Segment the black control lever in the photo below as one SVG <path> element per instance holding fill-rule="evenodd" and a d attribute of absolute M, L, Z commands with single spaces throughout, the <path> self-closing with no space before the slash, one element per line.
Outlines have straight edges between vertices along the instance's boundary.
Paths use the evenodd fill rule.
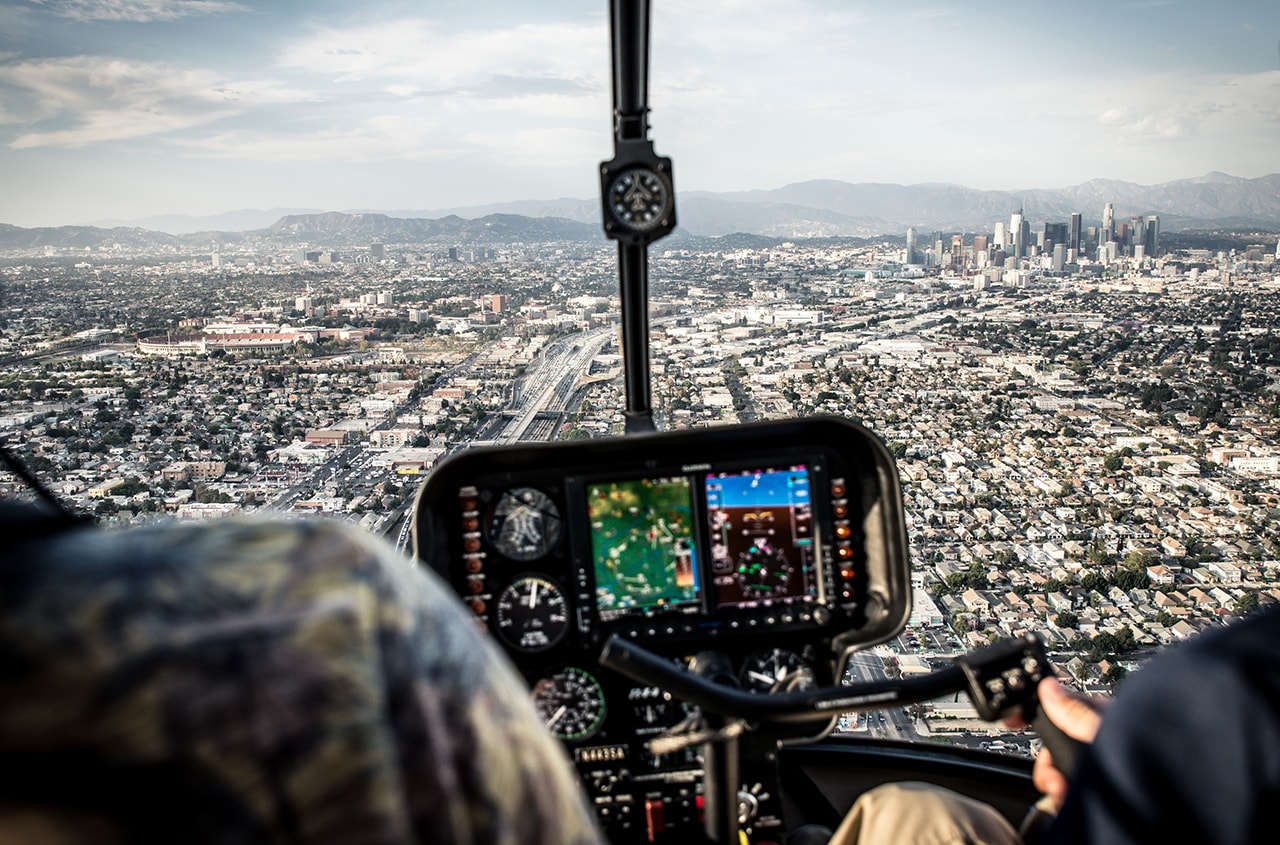
<path fill-rule="evenodd" d="M 599 659 L 601 665 L 619 672 L 645 685 L 658 686 L 676 697 L 708 712 L 758 723 L 797 723 L 830 721 L 837 714 L 874 710 L 889 706 L 922 702 L 967 689 L 965 678 L 959 667 L 948 667 L 920 677 L 766 695 L 730 688 L 689 672 L 682 666 L 632 643 L 615 634 L 606 642 Z"/>
<path fill-rule="evenodd" d="M 614 634 L 601 651 L 599 663 L 645 685 L 658 687 L 712 715 L 712 721 L 722 725 L 727 718 L 748 723 L 796 723 L 829 721 L 838 713 L 865 711 L 931 700 L 965 689 L 981 717 L 992 722 L 1018 714 L 1029 722 L 1052 753 L 1056 767 L 1068 775 L 1073 770 L 1079 744 L 1053 725 L 1038 707 L 1036 684 L 1053 673 L 1038 636 L 1030 635 L 999 643 L 957 658 L 954 665 L 920 677 L 768 695 L 741 691 L 712 681 Z M 713 842 L 734 843 L 737 822 L 731 797 L 736 791 L 737 735 L 721 743 L 724 748 L 708 756 L 714 761 L 724 760 L 708 768 L 706 831 Z"/>
<path fill-rule="evenodd" d="M 615 635 L 605 644 L 598 662 L 643 684 L 661 687 L 684 701 L 712 713 L 759 723 L 796 723 L 825 721 L 840 713 L 866 711 L 927 701 L 960 691 L 968 692 L 980 716 L 991 722 L 1017 715 L 1027 720 L 1051 752 L 1057 767 L 1067 775 L 1073 771 L 1080 743 L 1066 735 L 1043 715 L 1038 705 L 1036 687 L 1040 680 L 1053 674 L 1039 638 L 1031 634 L 974 651 L 955 660 L 955 664 L 924 676 L 769 695 L 747 692 L 720 685 L 687 671 L 684 667 Z"/>

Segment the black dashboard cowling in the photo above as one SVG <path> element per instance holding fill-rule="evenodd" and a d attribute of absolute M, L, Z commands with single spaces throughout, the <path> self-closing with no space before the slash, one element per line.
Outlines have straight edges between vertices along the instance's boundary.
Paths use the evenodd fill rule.
<path fill-rule="evenodd" d="M 681 720 L 687 711 L 668 692 L 634 683 L 598 664 L 602 645 L 616 634 L 671 660 L 711 656 L 719 673 L 745 690 L 766 693 L 837 684 L 848 652 L 890 639 L 904 627 L 911 609 L 911 588 L 901 487 L 894 460 L 882 442 L 864 426 L 839 417 L 818 417 L 554 443 L 477 447 L 451 457 L 434 469 L 417 493 L 413 527 L 414 555 L 443 577 L 524 674 L 545 725 L 566 744 L 611 841 L 654 841 L 654 818 L 674 841 L 698 822 L 701 761 L 696 752 L 654 755 L 648 742 Z"/>
<path fill-rule="evenodd" d="M 911 592 L 901 490 L 895 463 L 882 442 L 864 426 L 838 417 L 827 416 L 601 439 L 474 448 L 451 457 L 434 470 L 418 492 L 413 533 L 415 557 L 441 574 L 516 658 L 577 646 L 596 650 L 610 632 L 632 633 L 650 645 L 688 643 L 708 636 L 723 640 L 773 630 L 810 630 L 825 636 L 837 651 L 887 640 L 902 629 L 910 612 Z M 499 628 L 498 603 L 512 581 L 537 575 L 557 589 L 564 599 L 565 627 L 521 642 L 507 618 Z"/>

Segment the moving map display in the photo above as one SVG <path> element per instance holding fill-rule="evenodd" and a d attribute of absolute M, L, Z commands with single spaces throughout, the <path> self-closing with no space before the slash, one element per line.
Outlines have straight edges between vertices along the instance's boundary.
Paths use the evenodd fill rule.
<path fill-rule="evenodd" d="M 717 606 L 740 606 L 816 596 L 815 559 L 810 479 L 806 466 L 800 465 L 787 468 L 708 474 L 705 478 L 708 523 L 711 537 L 711 562 Z"/>
<path fill-rule="evenodd" d="M 589 484 L 586 489 L 597 603 L 601 620 L 629 614 L 698 606 L 701 590 L 695 545 L 692 488 L 688 478 L 676 477 L 612 481 Z"/>

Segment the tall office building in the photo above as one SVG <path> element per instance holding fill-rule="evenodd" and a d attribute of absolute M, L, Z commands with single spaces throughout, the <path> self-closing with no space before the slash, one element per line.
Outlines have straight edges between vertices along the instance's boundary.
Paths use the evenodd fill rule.
<path fill-rule="evenodd" d="M 1079 251 L 1081 246 L 1082 224 L 1082 214 L 1077 212 L 1071 215 L 1067 245 L 1068 250 Z"/>
<path fill-rule="evenodd" d="M 916 254 L 917 248 L 917 236 L 914 228 L 908 228 L 906 236 L 906 241 L 905 264 L 914 264 L 918 263 Z"/>
<path fill-rule="evenodd" d="M 1012 253 L 1015 258 L 1025 257 L 1030 225 L 1025 221 L 1022 208 L 1011 215 L 1010 226 L 1010 234 L 1013 240 L 1013 249 Z"/>
<path fill-rule="evenodd" d="M 1099 232 L 1099 245 L 1103 245 L 1114 240 L 1115 229 L 1114 216 L 1114 211 L 1112 203 L 1106 203 L 1104 209 L 1102 219 L 1102 226 Z"/>
<path fill-rule="evenodd" d="M 1143 242 L 1146 256 L 1154 259 L 1159 256 L 1159 215 L 1148 215 L 1146 219 L 1146 223 Z"/>
<path fill-rule="evenodd" d="M 994 228 L 993 244 L 995 248 L 1002 250 L 1008 245 L 1008 235 L 1004 221 L 996 221 Z"/>
<path fill-rule="evenodd" d="M 1062 245 L 1066 248 L 1069 248 L 1069 228 L 1067 223 L 1046 223 L 1044 228 L 1046 245 L 1044 249 L 1047 254 L 1051 254 L 1054 248 L 1058 245 Z"/>

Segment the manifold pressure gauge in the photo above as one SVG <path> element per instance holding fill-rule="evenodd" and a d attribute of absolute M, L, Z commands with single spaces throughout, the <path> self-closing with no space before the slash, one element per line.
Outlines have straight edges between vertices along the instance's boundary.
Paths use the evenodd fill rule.
<path fill-rule="evenodd" d="M 567 666 L 541 678 L 533 686 L 533 698 L 535 709 L 544 726 L 557 738 L 568 741 L 577 741 L 589 738 L 599 730 L 604 721 L 606 710 L 604 694 L 599 682 L 589 673 L 577 667 Z"/>

